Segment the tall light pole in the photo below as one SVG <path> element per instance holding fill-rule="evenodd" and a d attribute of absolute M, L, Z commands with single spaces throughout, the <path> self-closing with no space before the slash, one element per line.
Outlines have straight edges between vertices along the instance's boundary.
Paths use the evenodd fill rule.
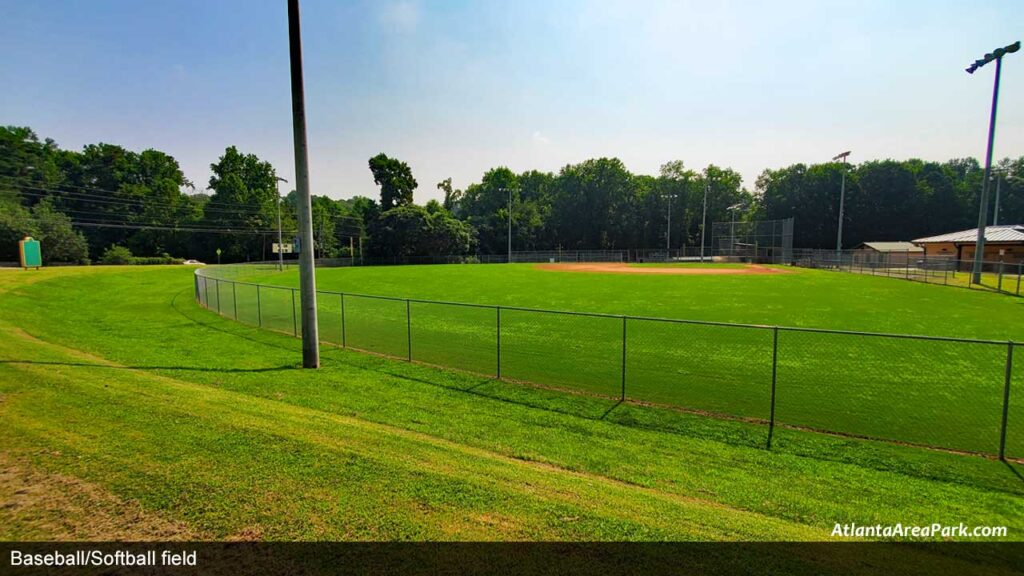
<path fill-rule="evenodd" d="M 993 226 L 998 225 L 999 210 L 1000 200 L 1000 193 L 1001 177 L 1002 175 L 1000 171 L 996 171 L 994 175 L 996 179 L 996 186 L 995 199 L 993 219 Z"/>
<path fill-rule="evenodd" d="M 833 161 L 842 160 L 841 192 L 839 209 L 837 238 L 836 251 L 837 265 L 839 265 L 841 257 L 843 224 L 844 214 L 845 191 L 846 160 L 851 152 L 847 151 L 837 155 L 832 158 Z"/>
<path fill-rule="evenodd" d="M 314 245 L 312 224 L 311 193 L 310 195 L 302 63 L 299 0 L 288 0 L 288 14 L 293 128 L 296 186 L 298 197 L 299 236 L 301 245 L 299 256 L 303 362 L 303 368 L 320 368 L 315 277 L 315 266 L 312 249 Z"/>
<path fill-rule="evenodd" d="M 700 261 L 704 263 L 705 247 L 705 238 L 706 234 L 705 231 L 707 211 L 707 201 L 710 183 L 707 179 L 705 182 L 703 204 L 703 210 L 701 228 L 701 246 Z"/>
<path fill-rule="evenodd" d="M 666 260 L 670 260 L 670 250 L 671 228 L 671 213 L 672 195 L 670 194 L 666 196 L 668 200 L 667 217 L 666 246 Z"/>
<path fill-rule="evenodd" d="M 746 207 L 745 203 L 741 202 L 728 207 L 728 209 L 731 213 L 730 245 L 731 256 L 735 256 L 736 251 L 735 248 L 735 220 L 736 210 L 742 209 Z"/>
<path fill-rule="evenodd" d="M 985 241 L 985 230 L 987 223 L 987 212 L 988 192 L 994 141 L 994 136 L 1000 80 L 1002 59 L 1005 54 L 1017 52 L 1022 44 L 1018 41 L 1008 46 L 997 49 L 972 63 L 966 70 L 970 74 L 992 61 L 996 61 L 996 68 L 991 106 L 984 177 L 980 203 L 977 236 L 972 275 L 972 283 L 977 284 L 981 283 L 983 256 Z"/>
<path fill-rule="evenodd" d="M 283 182 L 287 183 L 287 179 L 276 177 L 275 189 L 277 200 L 277 219 L 278 237 L 279 271 L 283 270 L 283 239 L 281 213 L 281 198 L 277 182 Z"/>
<path fill-rule="evenodd" d="M 508 244 L 507 251 L 507 262 L 512 264 L 512 188 L 507 186 L 508 196 L 508 223 L 507 240 Z"/>

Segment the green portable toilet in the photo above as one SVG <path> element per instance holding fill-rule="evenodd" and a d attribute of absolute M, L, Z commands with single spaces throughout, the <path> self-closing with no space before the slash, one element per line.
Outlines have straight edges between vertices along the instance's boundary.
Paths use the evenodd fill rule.
<path fill-rule="evenodd" d="M 26 269 L 33 267 L 39 269 L 42 264 L 40 242 L 27 236 L 19 242 L 19 250 L 21 266 Z"/>

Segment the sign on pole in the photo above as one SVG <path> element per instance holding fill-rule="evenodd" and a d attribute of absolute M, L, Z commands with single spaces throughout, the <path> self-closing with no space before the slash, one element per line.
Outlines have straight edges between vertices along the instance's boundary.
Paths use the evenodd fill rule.
<path fill-rule="evenodd" d="M 282 244 L 276 243 L 272 243 L 272 252 L 276 254 L 281 253 L 286 254 L 290 254 L 294 252 L 294 248 L 293 244 L 287 243 Z"/>
<path fill-rule="evenodd" d="M 27 236 L 23 240 L 19 241 L 19 251 L 21 266 L 26 269 L 32 267 L 37 269 L 42 266 L 40 242 Z"/>

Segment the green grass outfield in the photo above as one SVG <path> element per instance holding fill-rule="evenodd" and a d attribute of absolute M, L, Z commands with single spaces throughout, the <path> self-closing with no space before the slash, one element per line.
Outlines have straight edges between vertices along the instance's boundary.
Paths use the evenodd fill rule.
<path fill-rule="evenodd" d="M 323 269 L 318 272 L 318 289 L 403 298 L 706 321 L 1000 340 L 995 345 L 787 331 L 779 331 L 775 418 L 782 424 L 973 452 L 996 453 L 1000 444 L 1007 340 L 1024 341 L 1024 301 L 997 294 L 846 273 L 800 269 L 781 275 L 656 275 L 551 271 L 525 264 L 376 267 Z M 629 320 L 626 327 L 625 389 L 629 399 L 760 420 L 770 418 L 773 336 L 771 329 Z M 497 375 L 497 312 L 492 309 L 374 299 L 348 295 L 345 299 L 345 344 L 352 347 L 488 375 Z M 501 310 L 501 375 L 505 378 L 614 397 L 622 393 L 622 319 Z M 1024 458 L 1024 359 L 1019 352 L 1012 374 L 1010 408 L 1006 454 Z M 285 332 L 294 331 L 290 291 L 263 288 L 261 294 L 262 325 Z M 223 283 L 221 310 L 227 316 L 237 313 L 241 321 L 257 324 L 256 286 L 239 285 L 231 295 Z M 319 299 L 321 340 L 342 344 L 341 297 L 325 293 Z M 293 272 L 257 274 L 248 279 L 268 284 L 297 286 Z M 211 281 L 206 299 L 216 309 L 215 286 Z"/>
<path fill-rule="evenodd" d="M 193 300 L 192 271 L 181 267 L 92 267 L 0 272 L 0 502 L 0 539 L 223 538 L 304 539 L 708 539 L 717 540 L 828 539 L 836 522 L 927 524 L 937 522 L 1008 526 L 1010 540 L 1024 535 L 1024 486 L 1019 465 L 903 446 L 780 429 L 772 451 L 764 450 L 762 426 L 537 389 L 325 346 L 321 371 L 298 370 L 300 344 L 292 337 L 243 325 L 199 308 Z M 894 559 L 917 571 L 934 559 L 909 549 Z M 862 554 L 853 550 L 834 561 L 858 566 Z M 791 572 L 820 573 L 816 559 Z"/>

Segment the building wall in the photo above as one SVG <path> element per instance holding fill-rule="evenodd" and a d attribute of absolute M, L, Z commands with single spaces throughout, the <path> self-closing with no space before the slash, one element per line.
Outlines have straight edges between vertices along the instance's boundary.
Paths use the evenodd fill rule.
<path fill-rule="evenodd" d="M 958 254 L 957 247 L 952 243 L 930 243 L 921 245 L 924 248 L 926 257 L 940 257 L 940 256 L 956 258 Z"/>
<path fill-rule="evenodd" d="M 984 251 L 983 260 L 997 262 L 1001 260 L 1006 263 L 1016 263 L 1024 261 L 1024 243 L 990 243 L 986 242 Z M 957 246 L 952 243 L 931 243 L 923 245 L 927 257 L 943 256 L 956 258 L 959 254 L 959 260 L 973 260 L 975 252 L 975 246 L 971 244 L 962 245 L 958 254 Z M 1005 250 L 1004 254 L 1000 256 L 1000 250 Z"/>
<path fill-rule="evenodd" d="M 926 253 L 919 251 L 914 252 L 906 251 L 898 251 L 882 252 L 868 248 L 853 250 L 855 257 L 855 262 L 868 264 L 875 263 L 899 267 L 914 263 L 924 257 Z"/>

